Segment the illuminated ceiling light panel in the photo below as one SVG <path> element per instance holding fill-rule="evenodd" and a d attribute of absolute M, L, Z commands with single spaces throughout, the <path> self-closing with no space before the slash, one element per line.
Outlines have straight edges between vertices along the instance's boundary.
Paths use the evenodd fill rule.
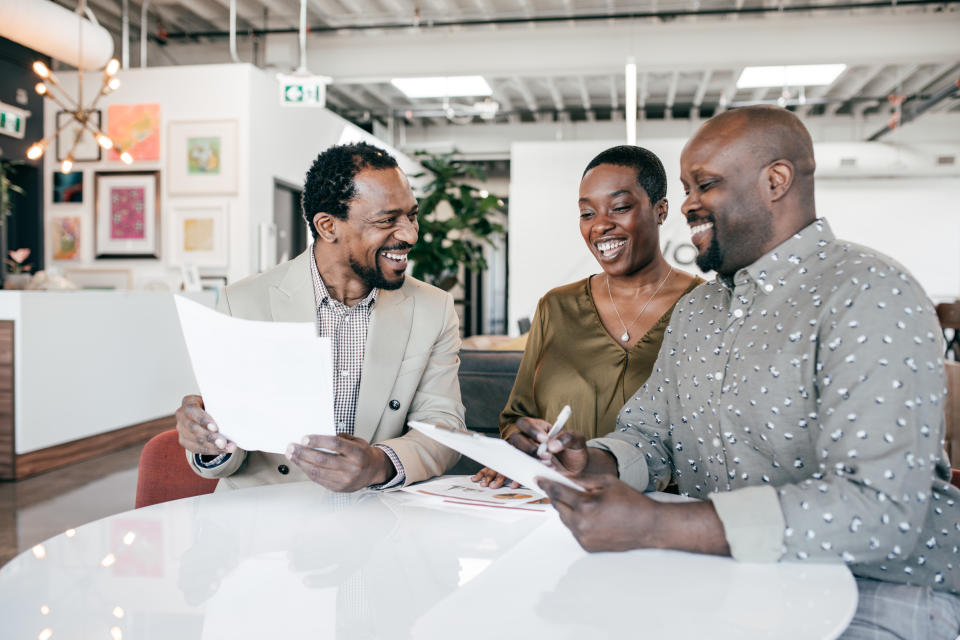
<path fill-rule="evenodd" d="M 846 64 L 821 64 L 817 65 L 801 65 L 779 66 L 748 67 L 743 70 L 737 82 L 737 88 L 788 87 L 799 87 L 829 85 L 846 69 Z"/>
<path fill-rule="evenodd" d="M 492 95 L 492 89 L 482 76 L 451 76 L 443 77 L 395 78 L 391 80 L 392 84 L 409 98 L 432 98 L 478 96 L 488 96 Z"/>

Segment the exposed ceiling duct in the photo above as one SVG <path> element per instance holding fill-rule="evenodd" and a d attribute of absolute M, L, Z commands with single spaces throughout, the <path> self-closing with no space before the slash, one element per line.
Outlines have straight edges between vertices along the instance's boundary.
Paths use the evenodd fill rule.
<path fill-rule="evenodd" d="M 74 12 L 48 0 L 0 0 L 0 35 L 36 51 L 73 66 L 88 69 L 103 68 L 113 55 L 114 43 L 111 34 L 104 28 L 93 21 L 80 17 Z"/>

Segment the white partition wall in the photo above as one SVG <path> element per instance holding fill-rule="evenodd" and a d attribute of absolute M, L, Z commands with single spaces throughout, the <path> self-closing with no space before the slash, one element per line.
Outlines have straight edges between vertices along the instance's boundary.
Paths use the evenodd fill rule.
<path fill-rule="evenodd" d="M 106 129 L 110 105 L 158 104 L 160 109 L 160 160 L 152 161 L 137 160 L 129 166 L 117 161 L 109 161 L 107 151 L 100 162 L 76 162 L 72 171 L 83 171 L 83 204 L 53 203 L 52 175 L 59 169 L 55 145 L 50 146 L 44 160 L 46 244 L 46 263 L 65 271 L 73 269 L 128 269 L 132 273 L 134 290 L 159 281 L 176 290 L 181 282 L 180 264 L 172 248 L 177 241 L 173 216 L 179 206 L 225 206 L 228 232 L 227 263 L 224 267 L 201 267 L 201 275 L 224 275 L 232 282 L 257 271 L 258 259 L 257 227 L 260 223 L 273 221 L 274 178 L 299 186 L 315 156 L 328 146 L 341 142 L 364 139 L 397 153 L 386 144 L 323 108 L 288 107 L 281 105 L 275 73 L 244 64 L 135 68 L 120 71 L 121 88 L 98 102 Z M 106 171 L 160 171 L 160 259 L 96 259 L 94 201 L 95 173 Z M 229 122 L 237 127 L 235 192 L 182 194 L 170 185 L 171 166 L 184 159 L 172 156 L 170 123 L 200 123 L 200 136 L 203 123 Z M 81 216 L 80 252 L 77 260 L 54 260 L 50 230 L 54 217 Z M 86 96 L 99 90 L 100 75 L 86 74 L 84 86 Z M 69 95 L 76 92 L 76 73 L 66 72 L 59 78 Z M 56 129 L 56 109 L 45 110 L 45 130 L 48 135 Z M 416 171 L 418 165 L 402 155 L 397 158 L 405 169 Z"/>
<path fill-rule="evenodd" d="M 838 236 L 871 247 L 888 254 L 903 264 L 916 276 L 934 300 L 960 298 L 960 166 L 936 163 L 938 157 L 960 156 L 960 144 L 825 143 L 814 145 L 818 164 L 816 194 L 818 215 L 827 217 Z M 579 233 L 577 199 L 579 183 L 584 167 L 597 152 L 620 142 L 612 141 L 514 143 L 511 148 L 508 327 L 512 335 L 517 335 L 517 319 L 532 316 L 539 298 L 550 289 L 600 271 Z M 660 235 L 665 254 L 673 264 L 694 272 L 688 228 L 679 210 L 684 196 L 679 179 L 679 158 L 685 139 L 642 140 L 638 143 L 656 152 L 666 167 L 670 213 Z"/>

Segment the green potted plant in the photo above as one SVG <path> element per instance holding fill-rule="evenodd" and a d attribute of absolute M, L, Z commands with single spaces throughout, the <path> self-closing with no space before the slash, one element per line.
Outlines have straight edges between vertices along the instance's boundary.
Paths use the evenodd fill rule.
<path fill-rule="evenodd" d="M 15 166 L 25 164 L 21 161 L 9 160 L 0 159 L 0 250 L 5 251 L 7 246 L 6 221 L 7 217 L 12 214 L 13 209 L 12 194 L 16 193 L 21 195 L 25 195 L 23 189 L 13 182 L 11 174 L 15 172 Z M 3 277 L 5 281 L 7 278 L 6 269 L 2 269 Z"/>
<path fill-rule="evenodd" d="M 494 247 L 493 238 L 504 235 L 505 228 L 497 222 L 496 212 L 501 211 L 503 200 L 463 181 L 469 179 L 483 181 L 487 177 L 482 168 L 453 158 L 453 153 L 432 155 L 425 152 L 416 152 L 420 163 L 429 172 L 431 179 L 423 188 L 423 194 L 418 198 L 420 215 L 420 238 L 409 254 L 415 277 L 448 291 L 458 284 L 461 265 L 476 272 L 487 268 L 481 243 L 485 242 Z M 426 175 L 422 173 L 413 177 Z"/>

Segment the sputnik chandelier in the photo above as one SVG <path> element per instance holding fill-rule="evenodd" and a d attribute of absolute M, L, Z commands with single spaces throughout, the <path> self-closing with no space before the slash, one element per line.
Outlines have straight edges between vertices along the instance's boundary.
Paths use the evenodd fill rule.
<path fill-rule="evenodd" d="M 40 79 L 35 88 L 38 94 L 51 100 L 73 117 L 64 120 L 53 133 L 28 148 L 27 157 L 33 161 L 42 157 L 48 145 L 69 125 L 77 125 L 69 151 L 64 158 L 60 167 L 61 173 L 68 173 L 72 170 L 76 151 L 84 136 L 89 134 L 103 150 L 108 150 L 115 147 L 114 143 L 93 120 L 97 104 L 101 98 L 111 93 L 120 86 L 120 80 L 115 76 L 121 64 L 115 57 L 107 63 L 103 73 L 101 87 L 96 96 L 88 107 L 83 107 L 83 64 L 77 64 L 77 96 L 74 100 L 62 86 L 47 65 L 40 61 L 33 62 L 33 70 Z M 119 148 L 115 149 L 124 163 L 130 165 L 134 160 L 129 152 Z M 80 0 L 77 8 L 78 20 L 82 20 L 82 15 L 85 10 L 86 0 Z M 80 42 L 82 48 L 82 29 L 80 29 L 81 37 Z M 82 60 L 82 56 L 78 56 L 78 60 Z"/>

